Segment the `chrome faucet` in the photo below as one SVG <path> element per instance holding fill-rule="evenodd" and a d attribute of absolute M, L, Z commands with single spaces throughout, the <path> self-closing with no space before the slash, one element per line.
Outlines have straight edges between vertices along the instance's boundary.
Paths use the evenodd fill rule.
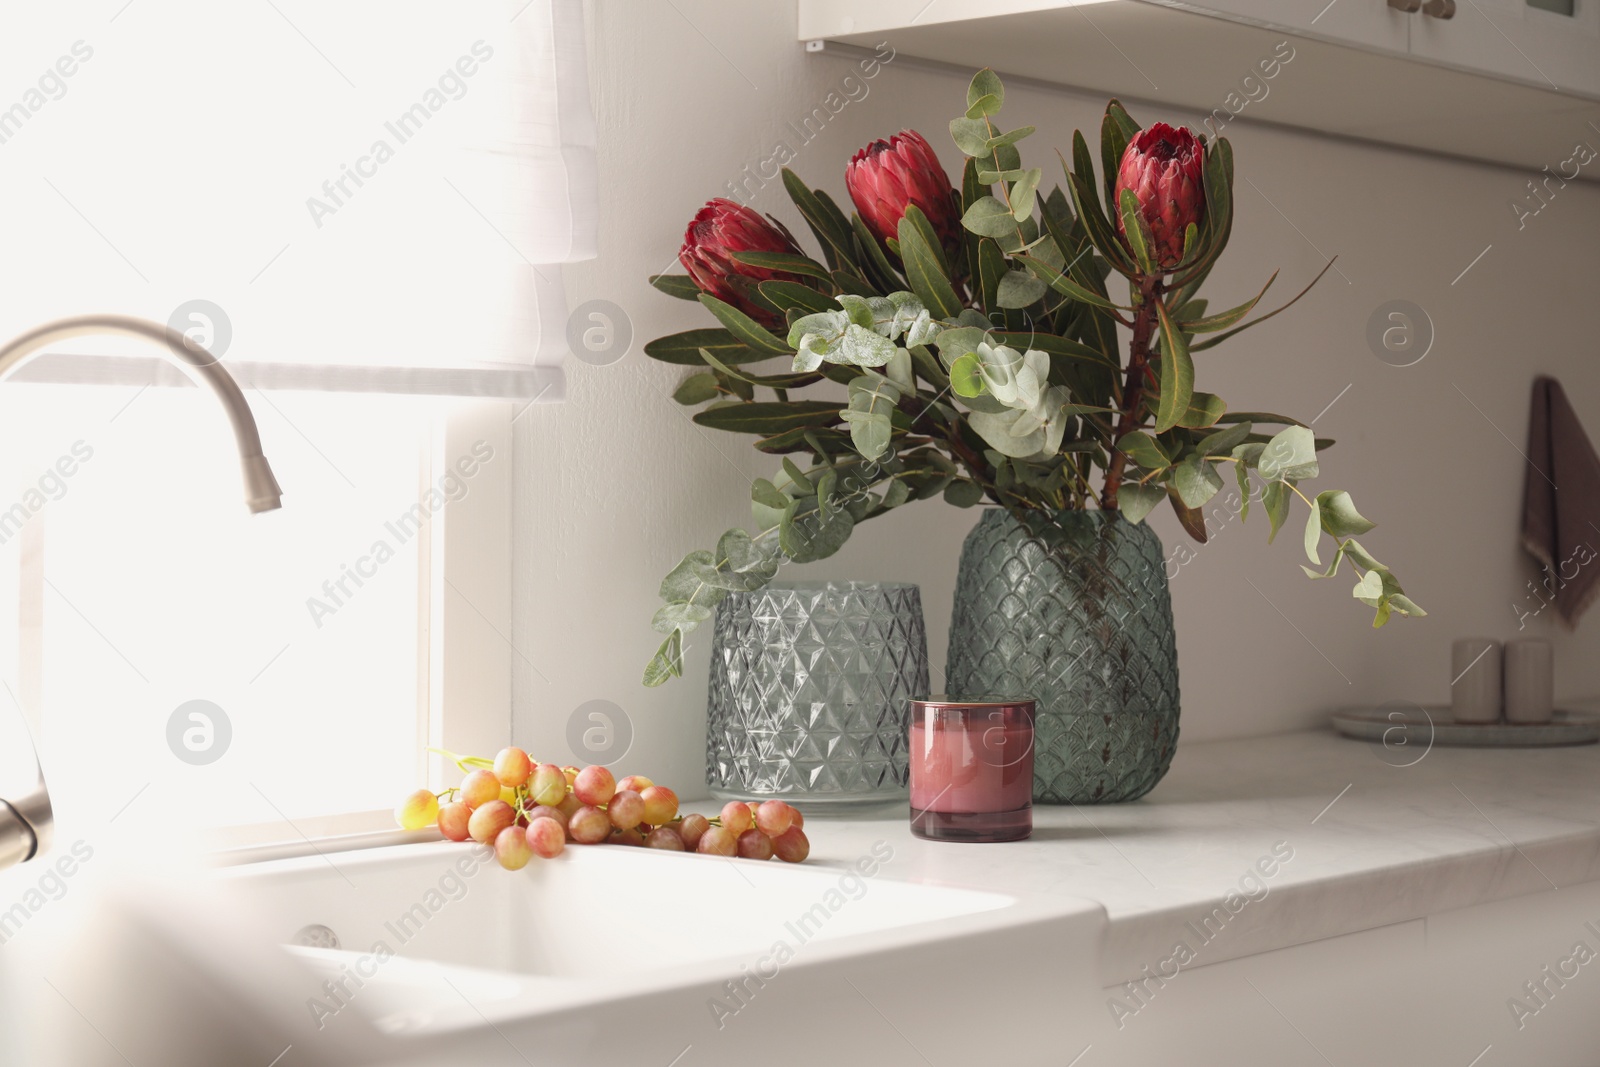
<path fill-rule="evenodd" d="M 62 319 L 44 324 L 0 346 L 0 379 L 4 379 L 46 347 L 69 338 L 98 334 L 129 336 L 152 342 L 197 384 L 211 388 L 227 412 L 241 461 L 247 507 L 253 514 L 280 508 L 282 494 L 262 451 L 257 424 L 233 376 L 202 347 L 168 327 L 133 317 L 97 315 Z M 18 709 L 14 739 L 0 734 L 0 743 L 13 751 L 0 751 L 0 870 L 27 861 L 49 849 L 54 823 L 52 805 L 34 747 Z"/>

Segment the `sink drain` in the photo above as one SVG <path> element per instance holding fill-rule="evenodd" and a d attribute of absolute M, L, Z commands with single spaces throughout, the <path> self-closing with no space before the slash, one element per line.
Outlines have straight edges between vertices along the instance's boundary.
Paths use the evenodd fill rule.
<path fill-rule="evenodd" d="M 338 935 L 330 927 L 320 924 L 313 924 L 302 927 L 294 936 L 293 943 L 300 946 L 327 949 L 338 949 L 342 946 Z"/>

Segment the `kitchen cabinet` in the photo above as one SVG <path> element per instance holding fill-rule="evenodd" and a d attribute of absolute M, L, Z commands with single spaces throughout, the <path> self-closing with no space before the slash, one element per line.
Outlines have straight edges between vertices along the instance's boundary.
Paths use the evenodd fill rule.
<path fill-rule="evenodd" d="M 1126 100 L 1171 121 L 1216 128 L 1240 118 L 1539 171 L 1571 157 L 1576 144 L 1600 146 L 1600 0 L 1455 0 L 1453 18 L 1439 17 L 1450 0 L 1207 0 L 1203 5 L 1165 0 L 799 0 L 799 38 L 814 48 L 843 45 L 873 48 L 886 40 L 900 55 L 971 70 L 985 65 L 1007 74 Z M 1600 181 L 1600 166 L 1584 167 L 1579 178 Z"/>

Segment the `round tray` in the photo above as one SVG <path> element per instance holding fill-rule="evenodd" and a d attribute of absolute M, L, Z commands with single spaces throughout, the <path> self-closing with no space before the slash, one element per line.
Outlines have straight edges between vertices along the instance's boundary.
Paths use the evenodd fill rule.
<path fill-rule="evenodd" d="M 1531 724 L 1496 723 L 1470 724 L 1455 722 L 1449 706 L 1422 706 L 1397 702 L 1383 707 L 1345 708 L 1331 714 L 1334 729 L 1345 736 L 1371 742 L 1386 743 L 1394 738 L 1394 731 L 1415 735 L 1415 740 L 1448 746 L 1503 747 L 1542 747 L 1586 744 L 1600 741 L 1600 713 L 1557 709 L 1551 723 Z"/>

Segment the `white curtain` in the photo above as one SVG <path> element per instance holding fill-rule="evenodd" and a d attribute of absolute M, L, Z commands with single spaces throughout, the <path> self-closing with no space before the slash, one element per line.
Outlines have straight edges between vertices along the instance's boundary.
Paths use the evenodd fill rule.
<path fill-rule="evenodd" d="M 589 102 L 581 0 L 275 0 L 220 4 L 207 0 L 111 0 L 71 5 L 9 5 L 0 16 L 0 68 L 12 72 L 0 92 L 0 333 L 9 336 L 48 317 L 111 310 L 168 322 L 173 315 L 250 379 L 250 362 L 325 367 L 330 388 L 404 389 L 407 380 L 450 381 L 452 391 L 475 392 L 473 376 L 558 366 L 566 353 L 561 263 L 594 255 L 596 237 L 595 129 Z M 301 367 L 296 383 L 321 380 L 311 367 Z"/>

